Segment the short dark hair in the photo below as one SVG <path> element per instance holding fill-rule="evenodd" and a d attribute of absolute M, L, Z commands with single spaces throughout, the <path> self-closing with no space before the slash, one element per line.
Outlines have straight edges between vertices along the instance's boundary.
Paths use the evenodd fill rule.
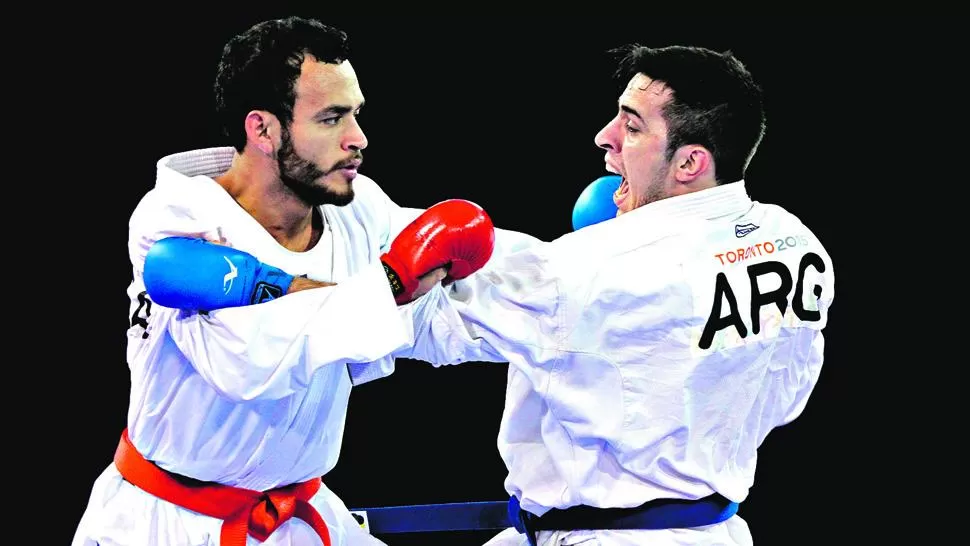
<path fill-rule="evenodd" d="M 343 31 L 315 20 L 293 16 L 259 23 L 228 41 L 223 50 L 214 85 L 216 115 L 222 131 L 238 151 L 242 152 L 246 142 L 244 119 L 249 111 L 256 109 L 269 111 L 278 117 L 285 128 L 291 123 L 295 96 L 295 83 L 301 72 L 301 66 L 306 56 L 310 55 L 318 61 L 337 64 L 350 58 L 350 49 L 347 34 Z"/>
<path fill-rule="evenodd" d="M 619 58 L 615 75 L 625 83 L 639 72 L 654 80 L 664 82 L 673 92 L 672 99 L 663 109 L 663 115 L 668 127 L 667 160 L 671 159 L 675 151 L 682 146 L 692 144 L 701 145 L 710 150 L 714 158 L 717 184 L 741 180 L 763 137 L 766 126 L 762 90 L 746 67 L 730 51 L 720 52 L 693 46 L 671 46 L 654 48 L 631 44 L 610 51 Z"/>

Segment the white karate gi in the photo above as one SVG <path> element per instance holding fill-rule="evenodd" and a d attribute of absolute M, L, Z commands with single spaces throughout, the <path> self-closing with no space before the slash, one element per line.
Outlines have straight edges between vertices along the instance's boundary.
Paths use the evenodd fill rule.
<path fill-rule="evenodd" d="M 260 491 L 325 475 L 338 461 L 351 387 L 393 372 L 395 351 L 411 346 L 414 305 L 397 307 L 379 258 L 395 234 L 422 211 L 396 206 L 374 181 L 360 174 L 354 182 L 356 197 L 347 207 L 322 206 L 326 229 L 316 247 L 298 254 L 282 247 L 212 179 L 230 167 L 234 149 L 216 148 L 174 154 L 159 160 L 156 185 L 140 202 L 130 218 L 129 247 L 134 279 L 129 288 L 131 327 L 128 332 L 128 360 L 132 379 L 127 431 L 137 451 L 163 469 L 200 480 Z M 259 305 L 224 309 L 206 314 L 180 312 L 148 303 L 141 277 L 146 252 L 155 241 L 176 234 L 222 241 L 290 274 L 337 282 L 336 286 L 299 292 Z M 223 521 L 196 513 L 151 496 L 123 479 L 112 462 L 97 479 L 74 539 L 73 546 L 115 545 L 216 546 Z M 311 501 L 329 526 L 333 546 L 383 543 L 363 532 L 343 503 L 325 485 Z M 319 539 L 304 521 L 294 518 L 279 526 L 263 546 L 319 544 Z"/>
<path fill-rule="evenodd" d="M 539 516 L 550 509 L 582 505 L 597 507 L 634 507 L 657 498 L 696 499 L 717 492 L 735 502 L 744 501 L 754 480 L 758 448 L 772 429 L 792 421 L 802 412 L 817 381 L 823 361 L 823 334 L 834 293 L 833 263 L 820 242 L 800 220 L 779 206 L 752 202 L 741 181 L 648 204 L 618 217 L 490 261 L 478 275 L 427 295 L 426 312 L 433 314 L 409 356 L 430 362 L 509 361 L 505 410 L 497 444 L 508 469 L 506 491 L 519 497 L 522 508 Z M 540 544 L 665 545 L 743 545 L 752 543 L 746 523 L 737 515 L 722 523 L 686 530 L 540 532 Z M 525 536 L 507 530 L 488 544 L 525 544 Z"/>

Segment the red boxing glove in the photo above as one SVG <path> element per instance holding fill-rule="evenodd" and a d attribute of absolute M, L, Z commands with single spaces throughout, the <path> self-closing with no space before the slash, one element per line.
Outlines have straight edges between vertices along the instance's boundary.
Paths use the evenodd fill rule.
<path fill-rule="evenodd" d="M 495 232 L 491 219 L 481 207 L 469 201 L 457 199 L 450 199 L 436 204 L 429 208 L 402 230 L 392 243 L 388 251 L 382 255 L 381 259 L 397 303 L 402 304 L 409 302 L 418 288 L 420 277 L 439 267 L 448 267 L 448 275 L 444 278 L 445 283 L 467 277 L 484 266 L 494 250 Z"/>

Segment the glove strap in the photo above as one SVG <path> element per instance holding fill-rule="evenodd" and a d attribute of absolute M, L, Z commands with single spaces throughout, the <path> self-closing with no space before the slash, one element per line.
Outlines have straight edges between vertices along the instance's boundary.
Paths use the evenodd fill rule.
<path fill-rule="evenodd" d="M 384 261 L 381 261 L 382 265 L 384 269 L 394 297 L 397 298 L 405 292 L 405 287 L 399 275 Z"/>
<path fill-rule="evenodd" d="M 289 288 L 294 278 L 295 277 L 275 267 L 264 264 L 260 264 L 257 269 L 255 278 L 256 282 L 251 293 L 249 304 L 256 304 L 271 301 L 283 296 Z"/>

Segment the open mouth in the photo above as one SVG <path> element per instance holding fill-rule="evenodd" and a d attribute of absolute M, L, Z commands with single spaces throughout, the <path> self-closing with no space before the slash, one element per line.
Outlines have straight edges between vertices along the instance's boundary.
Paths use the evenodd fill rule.
<path fill-rule="evenodd" d="M 624 177 L 623 178 L 620 185 L 614 193 L 613 196 L 613 200 L 618 209 L 623 210 L 622 206 L 628 196 L 630 192 L 630 188 L 628 180 Z"/>

